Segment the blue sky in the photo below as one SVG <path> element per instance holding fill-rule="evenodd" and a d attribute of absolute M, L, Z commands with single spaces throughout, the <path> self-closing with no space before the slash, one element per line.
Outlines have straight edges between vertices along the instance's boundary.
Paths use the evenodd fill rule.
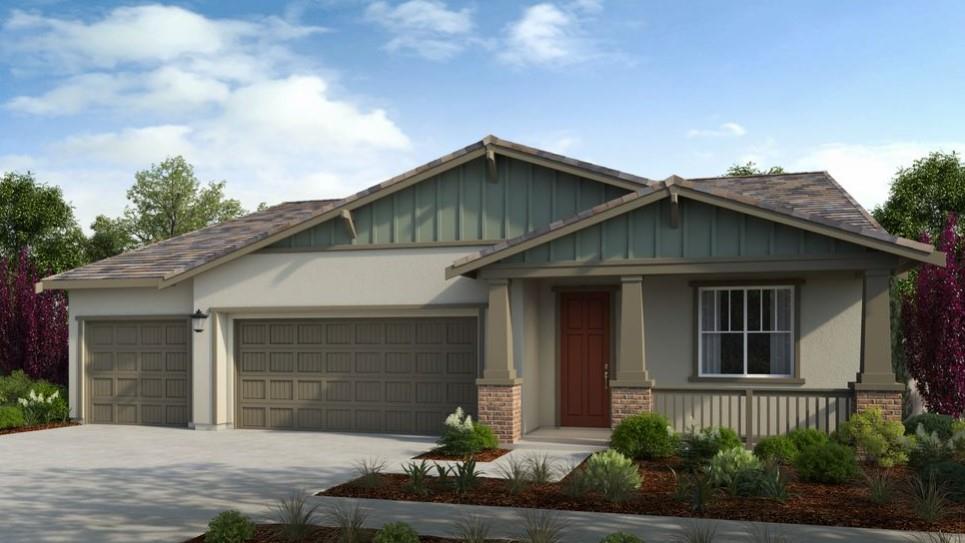
<path fill-rule="evenodd" d="M 658 2 L 575 0 L 537 2 L 390 0 L 372 2 L 325 0 L 144 3 L 30 1 L 0 2 L 0 171 L 31 169 L 44 181 L 62 186 L 85 227 L 99 213 L 120 214 L 134 172 L 175 153 L 187 156 L 202 180 L 227 179 L 229 193 L 251 208 L 259 202 L 343 196 L 491 134 L 653 178 L 717 175 L 733 163 L 750 160 L 793 170 L 828 170 L 868 208 L 884 200 L 893 171 L 932 150 L 965 150 L 965 3 L 955 1 L 918 3 L 877 1 L 741 2 Z"/>

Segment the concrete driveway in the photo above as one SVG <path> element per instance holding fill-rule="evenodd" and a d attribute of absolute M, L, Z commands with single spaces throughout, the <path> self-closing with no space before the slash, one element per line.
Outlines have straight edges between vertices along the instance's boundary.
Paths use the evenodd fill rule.
<path fill-rule="evenodd" d="M 242 430 L 211 432 L 149 427 L 92 425 L 0 436 L 0 540 L 6 543 L 62 541 L 89 542 L 180 541 L 203 532 L 208 520 L 223 509 L 232 508 L 263 518 L 269 505 L 297 489 L 316 491 L 354 478 L 354 463 L 361 458 L 378 457 L 395 466 L 432 446 L 432 438 L 425 437 Z"/>

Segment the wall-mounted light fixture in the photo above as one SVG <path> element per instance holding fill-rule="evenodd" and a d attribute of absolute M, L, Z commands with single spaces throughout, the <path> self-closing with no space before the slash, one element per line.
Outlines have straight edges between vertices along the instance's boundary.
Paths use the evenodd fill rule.
<path fill-rule="evenodd" d="M 209 315 L 207 313 L 203 313 L 199 308 L 191 315 L 193 332 L 200 333 L 204 331 L 206 321 Z"/>

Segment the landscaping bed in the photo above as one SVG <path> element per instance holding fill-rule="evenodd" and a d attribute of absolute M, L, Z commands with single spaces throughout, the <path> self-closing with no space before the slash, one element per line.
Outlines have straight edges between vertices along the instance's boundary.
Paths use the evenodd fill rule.
<path fill-rule="evenodd" d="M 54 422 L 27 426 L 23 426 L 0 429 L 0 435 L 19 433 L 67 427 L 79 425 L 79 423 L 71 421 L 66 421 L 64 422 Z"/>
<path fill-rule="evenodd" d="M 914 515 L 910 499 L 897 490 L 891 503 L 880 505 L 872 502 L 865 487 L 858 482 L 840 485 L 799 482 L 792 468 L 787 468 L 789 498 L 782 502 L 767 498 L 737 497 L 721 492 L 707 505 L 703 514 L 695 514 L 687 502 L 676 499 L 677 479 L 674 473 L 683 469 L 678 460 L 636 462 L 643 481 L 641 488 L 630 498 L 621 502 L 609 502 L 592 493 L 572 498 L 566 491 L 566 479 L 558 483 L 533 484 L 517 494 L 511 494 L 504 479 L 481 477 L 475 487 L 462 494 L 457 494 L 451 485 L 433 476 L 428 483 L 429 494 L 421 495 L 408 490 L 408 479 L 405 475 L 379 474 L 377 482 L 357 480 L 328 489 L 318 495 L 360 498 L 582 511 L 685 517 L 697 517 L 732 520 L 909 530 L 939 530 L 956 533 L 965 532 L 965 503 L 949 504 L 944 520 L 927 523 Z M 906 485 L 912 475 L 908 469 L 890 469 L 896 489 Z"/>
<path fill-rule="evenodd" d="M 471 458 L 477 462 L 484 463 L 493 461 L 511 452 L 510 449 L 496 448 L 498 449 L 490 449 L 466 455 L 447 454 L 438 449 L 434 449 L 430 451 L 414 457 L 413 459 L 420 460 L 434 460 L 457 461 L 464 461 L 467 457 Z"/>
<path fill-rule="evenodd" d="M 289 543 L 288 539 L 281 533 L 282 528 L 276 524 L 261 524 L 256 526 L 254 538 L 246 539 L 246 543 Z M 300 541 L 306 543 L 331 543 L 339 540 L 340 530 L 332 527 L 317 526 L 312 528 L 310 535 Z M 428 536 L 419 536 L 419 541 L 423 543 L 456 543 L 458 539 L 453 539 Z M 371 541 L 377 531 L 373 529 L 363 529 L 361 534 L 366 541 Z M 205 535 L 200 535 L 184 542 L 186 543 L 205 543 Z"/>

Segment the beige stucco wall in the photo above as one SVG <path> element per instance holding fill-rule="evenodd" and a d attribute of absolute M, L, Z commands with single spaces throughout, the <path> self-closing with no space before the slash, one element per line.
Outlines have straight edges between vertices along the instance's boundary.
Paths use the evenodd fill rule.
<path fill-rule="evenodd" d="M 182 315 L 186 316 L 192 312 L 192 281 L 188 281 L 163 290 L 152 288 L 98 289 L 73 290 L 68 292 L 69 302 L 69 398 L 72 417 L 81 417 L 80 387 L 84 379 L 81 364 L 80 323 L 77 317 L 169 316 Z"/>

